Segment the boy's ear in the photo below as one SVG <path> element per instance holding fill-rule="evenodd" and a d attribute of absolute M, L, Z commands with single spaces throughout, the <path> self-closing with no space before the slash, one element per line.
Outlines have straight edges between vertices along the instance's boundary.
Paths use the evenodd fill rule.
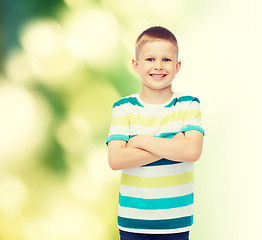
<path fill-rule="evenodd" d="M 176 65 L 176 73 L 178 73 L 181 67 L 181 61 L 179 60 Z"/>
<path fill-rule="evenodd" d="M 139 73 L 138 64 L 137 60 L 133 59 L 132 62 L 133 69 L 138 73 Z"/>

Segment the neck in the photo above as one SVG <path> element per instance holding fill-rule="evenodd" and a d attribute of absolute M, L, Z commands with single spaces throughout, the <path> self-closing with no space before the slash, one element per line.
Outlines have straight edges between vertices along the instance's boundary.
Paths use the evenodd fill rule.
<path fill-rule="evenodd" d="M 143 102 L 151 104 L 162 104 L 166 102 L 173 96 L 173 92 L 170 87 L 170 89 L 156 90 L 151 90 L 153 89 L 147 90 L 149 89 L 143 89 L 139 94 L 139 96 Z"/>

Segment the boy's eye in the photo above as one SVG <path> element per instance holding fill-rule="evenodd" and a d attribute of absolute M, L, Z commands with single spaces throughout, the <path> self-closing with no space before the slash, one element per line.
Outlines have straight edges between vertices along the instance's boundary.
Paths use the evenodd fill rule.
<path fill-rule="evenodd" d="M 146 61 L 150 61 L 150 62 L 154 60 L 153 58 L 149 58 L 147 59 L 146 60 Z"/>
<path fill-rule="evenodd" d="M 162 60 L 165 62 L 171 61 L 171 59 L 165 58 Z"/>

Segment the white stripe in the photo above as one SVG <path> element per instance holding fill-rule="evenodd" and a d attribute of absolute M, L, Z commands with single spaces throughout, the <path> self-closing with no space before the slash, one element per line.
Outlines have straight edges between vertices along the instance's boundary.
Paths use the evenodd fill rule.
<path fill-rule="evenodd" d="M 183 207 L 170 209 L 158 210 L 144 210 L 122 207 L 119 204 L 118 209 L 118 216 L 128 218 L 134 219 L 153 220 L 159 220 L 177 218 L 189 216 L 193 215 L 193 205 L 191 205 Z"/>
<path fill-rule="evenodd" d="M 176 108 L 173 107 L 163 108 L 156 109 L 152 108 L 142 108 L 138 106 L 134 106 L 131 104 L 127 104 L 127 106 L 124 106 L 125 108 L 126 113 L 130 113 L 135 115 L 135 114 L 139 115 L 143 117 L 164 117 L 173 113 Z"/>
<path fill-rule="evenodd" d="M 171 114 L 175 111 L 186 110 L 190 107 L 190 109 L 199 109 L 199 103 L 197 102 L 183 101 L 185 102 L 177 102 L 175 106 L 169 107 L 156 109 L 154 108 L 146 108 L 131 104 L 132 103 L 126 103 L 122 105 L 118 106 L 117 106 L 113 109 L 114 115 L 123 115 L 123 113 L 128 114 L 132 114 L 137 115 L 135 114 L 145 117 L 164 117 Z M 190 106 L 191 102 L 193 104 Z"/>
<path fill-rule="evenodd" d="M 181 121 L 170 121 L 165 125 L 161 125 L 150 127 L 148 127 L 140 125 L 130 124 L 130 131 L 131 135 L 143 135 L 141 134 L 156 136 L 160 135 L 162 133 L 175 132 L 179 132 L 182 126 L 183 122 L 182 119 Z"/>
<path fill-rule="evenodd" d="M 120 230 L 128 232 L 140 233 L 151 234 L 158 234 L 179 233 L 190 231 L 190 229 L 193 227 L 191 226 L 182 228 L 172 229 L 157 230 L 151 229 L 153 230 L 149 229 L 134 229 L 126 228 L 119 226 L 118 226 Z"/>
<path fill-rule="evenodd" d="M 112 112 L 112 117 L 121 116 L 126 116 L 127 114 L 138 115 L 142 117 L 154 117 L 163 118 L 167 116 L 173 114 L 171 115 L 176 114 L 175 112 L 182 110 L 199 110 L 200 108 L 199 103 L 194 101 L 195 102 L 184 102 L 178 103 L 173 107 L 163 108 L 156 111 L 155 109 L 147 108 L 142 108 L 138 106 L 135 106 L 130 103 L 129 103 L 115 107 Z M 189 109 L 189 106 L 190 103 L 192 103 L 190 107 Z"/>
<path fill-rule="evenodd" d="M 201 120 L 197 118 L 192 118 L 188 120 L 189 121 L 184 122 L 183 126 L 184 124 L 184 126 L 189 125 L 193 125 L 198 126 L 202 128 L 203 128 L 203 124 L 202 120 Z"/>
<path fill-rule="evenodd" d="M 191 102 L 188 103 L 191 103 L 189 110 L 199 110 L 200 109 L 200 105 L 199 102 L 195 101 Z"/>
<path fill-rule="evenodd" d="M 185 173 L 194 171 L 194 163 L 188 162 L 183 162 L 181 163 L 170 165 L 151 166 L 147 167 L 141 167 L 126 169 L 122 170 L 123 173 L 130 175 L 142 177 L 156 177 L 171 176 Z"/>
<path fill-rule="evenodd" d="M 121 107 L 117 106 L 119 107 L 115 107 L 112 112 L 112 118 L 118 116 L 126 116 L 126 114 Z"/>
<path fill-rule="evenodd" d="M 166 198 L 177 197 L 186 195 L 190 194 L 194 192 L 194 183 L 189 183 L 183 185 L 177 186 L 158 188 L 141 188 L 132 186 L 120 185 L 120 192 L 122 196 L 128 196 L 146 199 L 151 199 Z"/>
<path fill-rule="evenodd" d="M 116 134 L 120 134 L 127 135 L 128 137 L 129 133 L 129 127 L 127 127 L 120 125 L 114 125 L 116 126 L 111 126 L 108 136 Z"/>
<path fill-rule="evenodd" d="M 125 126 L 119 125 L 115 125 L 110 127 L 109 134 L 108 136 L 115 134 L 132 135 L 142 135 L 159 136 L 160 134 L 174 132 L 179 132 L 182 128 L 183 121 L 178 121 L 174 122 L 170 122 L 166 125 L 160 125 L 156 127 L 149 127 L 138 125 L 131 124 L 130 128 Z M 202 126 L 202 121 L 196 119 L 196 120 L 186 122 L 184 125 L 189 125 L 187 124 Z"/>
<path fill-rule="evenodd" d="M 182 101 L 184 102 L 180 102 L 176 103 L 175 108 L 176 111 L 181 110 L 187 110 L 189 107 L 191 103 L 191 107 L 192 105 L 192 103 L 194 107 L 191 109 L 195 109 L 195 105 L 194 103 L 197 103 L 199 106 L 199 103 L 194 101 L 195 102 L 189 101 Z M 200 107 L 196 108 L 197 109 Z"/>

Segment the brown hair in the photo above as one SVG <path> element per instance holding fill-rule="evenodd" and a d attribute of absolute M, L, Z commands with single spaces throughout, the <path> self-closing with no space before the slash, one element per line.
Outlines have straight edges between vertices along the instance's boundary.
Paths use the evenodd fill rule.
<path fill-rule="evenodd" d="M 173 33 L 164 27 L 156 26 L 147 29 L 141 33 L 138 37 L 136 41 L 136 58 L 138 58 L 138 54 L 140 49 L 145 43 L 154 41 L 165 40 L 170 42 L 173 43 L 176 48 L 177 54 L 178 56 L 178 45 L 177 40 Z"/>

